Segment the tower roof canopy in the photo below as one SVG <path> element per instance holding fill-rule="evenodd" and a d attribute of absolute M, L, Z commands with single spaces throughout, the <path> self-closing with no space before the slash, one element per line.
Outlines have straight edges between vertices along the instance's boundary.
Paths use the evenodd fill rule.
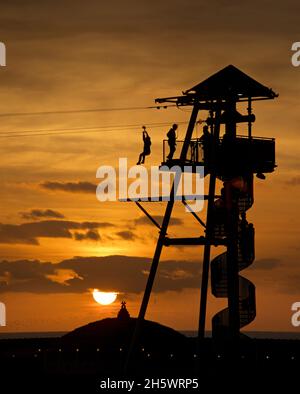
<path fill-rule="evenodd" d="M 225 99 L 229 97 L 248 98 L 261 98 L 272 99 L 277 96 L 271 89 L 263 85 L 244 73 L 233 65 L 229 65 L 208 78 L 185 92 L 185 94 L 196 94 L 199 98 L 204 100 L 217 99 Z"/>

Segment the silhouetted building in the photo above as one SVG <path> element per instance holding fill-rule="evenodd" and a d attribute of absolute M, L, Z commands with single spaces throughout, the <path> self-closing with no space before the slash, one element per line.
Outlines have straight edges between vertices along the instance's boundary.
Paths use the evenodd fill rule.
<path fill-rule="evenodd" d="M 124 301 L 122 301 L 121 306 L 121 308 L 118 313 L 117 318 L 120 320 L 125 321 L 123 320 L 128 320 L 130 319 L 130 315 L 126 307 L 126 302 Z"/>

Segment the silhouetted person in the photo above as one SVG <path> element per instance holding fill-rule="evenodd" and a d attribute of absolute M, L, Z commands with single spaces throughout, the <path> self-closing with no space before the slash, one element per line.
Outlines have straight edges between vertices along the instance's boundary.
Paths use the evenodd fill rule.
<path fill-rule="evenodd" d="M 173 125 L 167 134 L 168 139 L 168 143 L 170 150 L 170 151 L 167 157 L 168 160 L 171 160 L 173 156 L 176 149 L 176 131 L 178 127 L 178 125 L 177 124 L 173 124 Z"/>
<path fill-rule="evenodd" d="M 210 165 L 211 154 L 211 150 L 213 141 L 213 137 L 211 133 L 210 133 L 207 125 L 206 124 L 203 128 L 203 133 L 199 140 L 202 143 L 204 155 L 204 161 L 205 165 Z"/>
<path fill-rule="evenodd" d="M 143 126 L 143 139 L 144 145 L 143 152 L 139 155 L 139 159 L 137 163 L 137 165 L 142 164 L 145 162 L 145 156 L 146 156 L 150 155 L 151 151 L 150 149 L 151 143 L 151 139 L 146 130 L 146 128 L 147 127 Z"/>

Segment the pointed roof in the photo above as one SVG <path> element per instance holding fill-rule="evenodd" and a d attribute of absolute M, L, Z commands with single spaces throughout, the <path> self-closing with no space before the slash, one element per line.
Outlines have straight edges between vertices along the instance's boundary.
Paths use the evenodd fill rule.
<path fill-rule="evenodd" d="M 269 98 L 271 99 L 277 96 L 272 90 L 258 82 L 234 66 L 229 64 L 228 66 L 208 78 L 185 92 L 185 94 L 194 93 L 201 99 L 207 100 L 212 99 L 218 99 L 227 98 L 231 96 L 237 96 L 240 98 Z"/>
<path fill-rule="evenodd" d="M 122 301 L 121 306 L 121 308 L 118 313 L 117 318 L 120 320 L 126 320 L 130 319 L 130 315 L 126 307 L 126 302 L 124 301 Z"/>

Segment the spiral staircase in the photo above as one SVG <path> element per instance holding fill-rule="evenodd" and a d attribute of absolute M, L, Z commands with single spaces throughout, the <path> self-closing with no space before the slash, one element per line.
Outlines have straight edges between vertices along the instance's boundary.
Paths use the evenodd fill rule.
<path fill-rule="evenodd" d="M 235 190 L 239 215 L 238 230 L 238 270 L 241 271 L 250 266 L 253 262 L 255 257 L 254 238 L 254 228 L 252 224 L 247 222 L 246 217 L 246 211 L 251 208 L 253 201 L 253 194 L 252 189 L 253 177 L 247 180 L 247 191 Z M 240 329 L 253 321 L 256 315 L 255 290 L 254 284 L 243 276 L 239 276 L 239 323 Z M 211 286 L 213 295 L 218 298 L 228 298 L 228 264 L 231 264 L 227 257 L 227 251 L 214 258 L 211 262 Z M 218 312 L 212 319 L 212 325 L 213 337 L 221 338 L 227 336 L 229 328 L 229 309 L 227 308 Z M 216 210 L 214 217 L 214 238 L 223 238 L 227 237 L 225 218 L 224 212 L 225 208 L 220 208 Z"/>

